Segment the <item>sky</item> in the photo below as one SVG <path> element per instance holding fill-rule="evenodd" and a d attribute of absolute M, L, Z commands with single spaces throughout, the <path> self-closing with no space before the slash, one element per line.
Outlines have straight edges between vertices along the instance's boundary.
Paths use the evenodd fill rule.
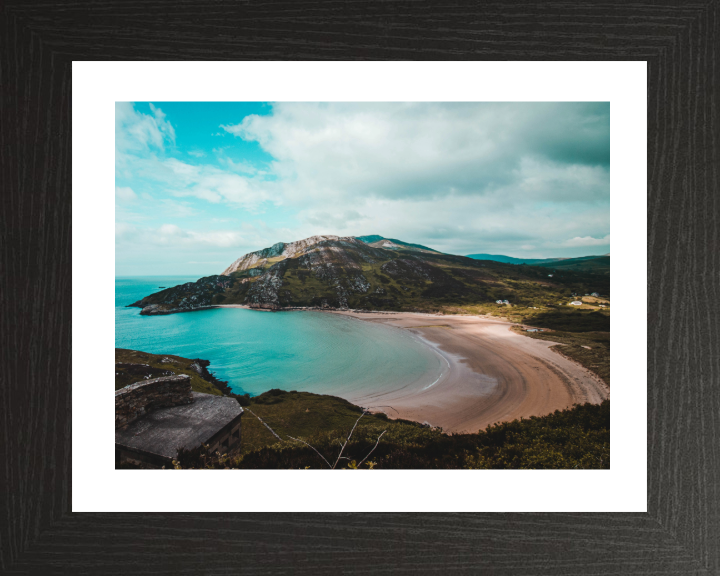
<path fill-rule="evenodd" d="M 116 106 L 115 203 L 116 276 L 218 274 L 245 253 L 319 234 L 354 236 L 374 234 L 428 246 L 449 254 L 498 254 L 529 258 L 571 257 L 610 253 L 609 103 L 381 103 L 117 102 Z"/>

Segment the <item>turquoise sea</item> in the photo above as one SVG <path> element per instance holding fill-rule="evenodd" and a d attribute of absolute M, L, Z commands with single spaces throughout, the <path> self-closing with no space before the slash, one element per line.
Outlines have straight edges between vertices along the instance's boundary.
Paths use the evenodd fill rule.
<path fill-rule="evenodd" d="M 331 394 L 348 397 L 392 383 L 397 388 L 418 382 L 431 384 L 440 376 L 443 367 L 441 358 L 407 331 L 329 313 L 301 311 L 275 313 L 242 309 L 215 309 L 160 316 L 140 316 L 140 308 L 125 308 L 130 304 L 153 292 L 198 279 L 194 277 L 157 277 L 115 278 L 115 331 L 116 347 L 134 349 L 151 353 L 176 355 L 211 360 L 209 368 L 220 379 L 227 380 L 235 392 L 256 395 L 273 388 Z"/>

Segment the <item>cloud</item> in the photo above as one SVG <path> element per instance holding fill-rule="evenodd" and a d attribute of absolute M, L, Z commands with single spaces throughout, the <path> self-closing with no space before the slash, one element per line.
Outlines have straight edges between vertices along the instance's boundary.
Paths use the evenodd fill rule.
<path fill-rule="evenodd" d="M 267 172 L 254 165 L 249 162 L 236 162 L 231 159 L 226 157 L 219 153 L 219 159 L 220 163 L 235 172 L 251 175 L 257 175 L 262 176 L 267 174 Z"/>
<path fill-rule="evenodd" d="M 117 187 L 116 185 L 115 192 L 116 198 L 126 202 L 131 202 L 137 199 L 137 194 L 129 187 Z"/>
<path fill-rule="evenodd" d="M 200 212 L 185 202 L 180 202 L 169 199 L 161 199 L 160 202 L 163 208 L 163 216 L 168 217 L 177 217 L 181 218 L 186 217 L 197 216 Z"/>
<path fill-rule="evenodd" d="M 595 238 L 590 236 L 582 237 L 576 237 L 568 240 L 563 243 L 564 246 L 573 247 L 600 246 L 610 245 L 610 235 L 606 235 L 605 237 L 599 238 Z"/>
<path fill-rule="evenodd" d="M 138 171 L 142 171 L 157 155 L 165 152 L 167 145 L 175 145 L 175 129 L 166 117 L 162 110 L 150 104 L 151 115 L 138 111 L 133 103 L 127 102 L 115 102 L 115 166 L 116 178 L 131 179 Z"/>
<path fill-rule="evenodd" d="M 482 252 L 533 257 L 584 255 L 591 247 L 609 244 L 609 103 L 278 103 L 270 106 L 266 115 L 248 115 L 239 124 L 221 124 L 219 134 L 228 137 L 205 158 L 194 148 L 181 160 L 175 148 L 175 130 L 166 115 L 154 105 L 145 114 L 129 103 L 116 104 L 116 173 L 135 190 L 149 191 L 159 199 L 142 206 L 161 215 L 153 227 L 133 230 L 139 240 L 179 250 L 228 247 L 233 259 L 244 252 L 321 233 L 344 235 L 378 234 L 427 245 L 456 255 Z M 198 220 L 193 229 L 178 226 L 172 219 L 198 215 L 198 207 L 205 204 L 209 221 Z M 237 151 L 259 148 L 272 159 L 259 161 Z M 228 207 L 239 224 L 222 224 Z M 267 219 L 248 223 L 248 214 Z M 119 242 L 136 242 L 123 232 Z M 162 221 L 176 228 L 160 227 Z"/>
<path fill-rule="evenodd" d="M 129 182 L 141 181 L 160 191 L 179 197 L 194 197 L 213 203 L 225 202 L 253 211 L 259 211 L 265 202 L 281 203 L 281 199 L 273 193 L 272 186 L 265 181 L 264 174 L 247 162 L 235 162 L 226 158 L 222 159 L 227 169 L 212 164 L 183 162 L 170 154 L 169 147 L 174 146 L 176 136 L 174 128 L 161 109 L 149 103 L 150 114 L 140 112 L 132 103 L 118 102 L 116 106 L 116 178 Z M 205 152 L 194 150 L 189 153 L 198 159 L 204 156 Z"/>
<path fill-rule="evenodd" d="M 506 195 L 508 199 L 535 202 L 539 201 L 562 202 L 576 202 L 587 203 L 607 198 L 609 190 L 609 171 L 603 167 L 578 164 L 565 164 L 537 157 L 526 157 L 521 160 L 518 167 L 513 173 L 514 177 L 511 184 L 502 187 L 497 191 Z"/>
<path fill-rule="evenodd" d="M 375 233 L 430 245 L 457 253 L 530 250 L 527 246 L 581 248 L 582 244 L 565 244 L 566 238 L 603 237 L 609 233 L 609 103 L 277 103 L 269 115 L 249 115 L 238 124 L 221 126 L 228 134 L 257 143 L 275 159 L 268 166 L 276 181 L 262 184 L 269 195 L 283 200 L 286 206 L 297 211 L 296 237 L 320 233 L 354 234 Z M 250 188 L 258 183 L 251 173 L 247 175 Z"/>
<path fill-rule="evenodd" d="M 133 103 L 125 102 L 116 102 L 115 111 L 116 149 L 122 152 L 137 151 L 144 151 L 152 149 L 160 150 L 164 149 L 166 143 L 175 144 L 175 129 L 160 109 L 149 103 L 152 114 L 147 114 L 137 111 Z"/>
<path fill-rule="evenodd" d="M 164 224 L 157 228 L 144 228 L 122 223 L 116 223 L 116 246 L 123 243 L 128 244 L 181 247 L 198 246 L 221 248 L 229 248 L 242 246 L 247 243 L 238 230 L 218 230 L 206 231 L 186 230 L 174 224 Z"/>
<path fill-rule="evenodd" d="M 271 201 L 280 202 L 273 196 L 263 180 L 254 179 L 221 169 L 211 165 L 193 165 L 182 162 L 174 158 L 170 158 L 161 163 L 161 169 L 154 172 L 154 178 L 163 182 L 165 187 L 174 195 L 178 197 L 194 197 L 214 203 L 225 202 L 243 207 L 252 211 L 257 211 L 264 202 Z"/>
<path fill-rule="evenodd" d="M 368 219 L 354 210 L 347 210 L 339 213 L 332 213 L 323 211 L 319 212 L 309 212 L 305 215 L 305 219 L 310 223 L 314 225 L 327 227 L 329 226 L 341 229 L 346 229 L 349 224 L 356 224 Z"/>
<path fill-rule="evenodd" d="M 298 200 L 340 197 L 349 200 L 358 196 L 413 200 L 465 194 L 484 195 L 502 188 L 513 187 L 513 192 L 522 196 L 522 173 L 531 167 L 550 163 L 559 172 L 574 169 L 581 174 L 585 167 L 607 172 L 609 165 L 609 106 L 605 103 L 386 103 L 352 104 L 278 103 L 270 115 L 249 115 L 239 124 L 221 126 L 227 132 L 245 140 L 254 141 L 275 158 L 273 172 L 286 183 L 285 194 Z"/>
<path fill-rule="evenodd" d="M 204 151 L 200 150 L 192 150 L 187 153 L 190 154 L 190 155 L 198 158 L 205 157 L 206 155 L 206 153 Z"/>

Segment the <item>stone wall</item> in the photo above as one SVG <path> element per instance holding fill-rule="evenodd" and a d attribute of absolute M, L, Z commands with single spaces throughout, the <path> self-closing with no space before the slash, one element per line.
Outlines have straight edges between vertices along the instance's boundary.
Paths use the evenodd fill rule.
<path fill-rule="evenodd" d="M 115 392 L 115 422 L 116 428 L 123 428 L 140 417 L 159 408 L 188 404 L 194 401 L 192 394 L 190 376 L 181 374 L 142 381 L 129 385 Z"/>

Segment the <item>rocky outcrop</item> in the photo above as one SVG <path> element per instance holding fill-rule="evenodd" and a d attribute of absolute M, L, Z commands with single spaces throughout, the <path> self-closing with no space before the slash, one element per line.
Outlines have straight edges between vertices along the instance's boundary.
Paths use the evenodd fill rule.
<path fill-rule="evenodd" d="M 251 307 L 261 307 L 258 305 L 265 305 L 264 308 L 273 309 L 279 307 L 279 291 L 283 281 L 283 275 L 287 267 L 286 262 L 281 261 L 271 267 L 255 281 L 249 286 L 246 301 Z"/>
<path fill-rule="evenodd" d="M 238 259 L 223 271 L 223 275 L 229 275 L 235 272 L 249 269 L 258 266 L 262 260 L 278 257 L 291 258 L 302 252 L 310 247 L 327 240 L 336 241 L 341 237 L 330 235 L 318 235 L 294 242 L 290 243 L 277 243 L 269 248 L 247 254 Z"/>
<path fill-rule="evenodd" d="M 162 304 L 153 304 L 143 307 L 140 313 L 142 315 L 164 315 L 185 312 L 189 312 L 213 308 L 213 305 L 196 305 L 192 303 L 184 303 L 177 307 L 174 307 L 170 305 Z"/>
<path fill-rule="evenodd" d="M 440 254 L 435 250 L 422 245 L 404 242 L 396 239 L 384 238 L 378 235 L 371 235 L 367 236 L 355 237 L 358 239 L 374 247 L 396 250 L 400 250 L 402 249 L 422 252 Z"/>
<path fill-rule="evenodd" d="M 160 408 L 189 404 L 193 402 L 190 376 L 182 374 L 141 381 L 127 386 L 115 392 L 115 428 L 123 428 L 144 415 Z"/>
<path fill-rule="evenodd" d="M 141 315 L 158 315 L 206 309 L 225 301 L 225 293 L 232 283 L 232 278 L 217 275 L 199 279 L 198 281 L 187 283 L 161 291 L 146 297 L 141 300 L 129 305 L 129 307 L 141 307 Z"/>
<path fill-rule="evenodd" d="M 227 268 L 223 271 L 223 275 L 227 276 L 234 272 L 250 269 L 266 262 L 268 258 L 276 257 L 281 255 L 286 246 L 285 243 L 279 242 L 268 248 L 258 251 L 246 254 L 235 261 Z"/>
<path fill-rule="evenodd" d="M 253 309 L 268 310 L 275 311 L 280 310 L 283 308 L 277 304 L 267 303 L 250 303 L 249 308 Z"/>
<path fill-rule="evenodd" d="M 231 394 L 232 390 L 227 381 L 219 380 L 213 373 L 208 370 L 208 366 L 210 365 L 210 360 L 195 359 L 189 367 L 194 371 L 197 372 L 200 377 L 212 384 L 225 395 Z"/>

